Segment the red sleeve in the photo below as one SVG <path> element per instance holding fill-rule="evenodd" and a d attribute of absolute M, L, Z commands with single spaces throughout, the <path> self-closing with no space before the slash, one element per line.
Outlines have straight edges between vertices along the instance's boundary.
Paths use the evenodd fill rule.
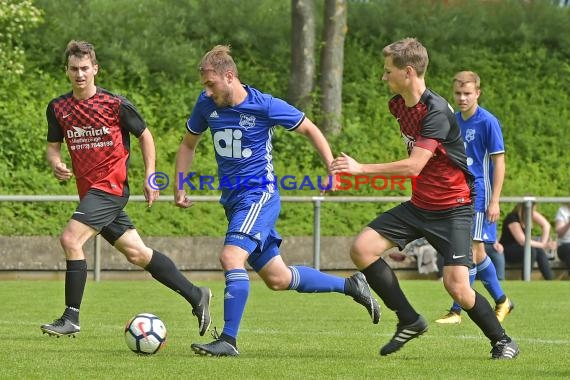
<path fill-rule="evenodd" d="M 439 145 L 439 141 L 435 139 L 429 138 L 423 136 L 419 136 L 415 142 L 415 146 L 426 149 L 432 152 L 433 154 Z"/>

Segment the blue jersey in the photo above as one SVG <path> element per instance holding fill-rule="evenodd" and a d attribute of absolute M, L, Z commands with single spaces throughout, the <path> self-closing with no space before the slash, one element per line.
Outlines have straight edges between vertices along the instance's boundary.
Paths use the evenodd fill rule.
<path fill-rule="evenodd" d="M 465 146 L 468 167 L 475 178 L 475 190 L 476 194 L 475 203 L 475 211 L 486 211 L 492 193 L 493 165 L 491 159 L 491 155 L 505 152 L 504 144 L 501 127 L 497 118 L 482 107 L 478 106 L 476 112 L 467 120 L 463 120 L 460 112 L 456 112 L 456 117 L 460 127 L 462 136 Z"/>
<path fill-rule="evenodd" d="M 244 85 L 247 95 L 246 99 L 241 103 L 235 106 L 219 108 L 212 99 L 206 96 L 204 90 L 199 96 L 186 125 L 188 131 L 193 134 L 200 134 L 209 128 L 212 135 L 216 158 L 218 166 L 218 186 L 222 191 L 221 203 L 226 206 L 231 204 L 250 190 L 265 191 L 273 193 L 278 191 L 274 171 L 272 155 L 272 136 L 276 126 L 281 126 L 288 130 L 293 130 L 301 124 L 305 117 L 304 113 L 282 100 L 261 92 L 254 88 Z"/>

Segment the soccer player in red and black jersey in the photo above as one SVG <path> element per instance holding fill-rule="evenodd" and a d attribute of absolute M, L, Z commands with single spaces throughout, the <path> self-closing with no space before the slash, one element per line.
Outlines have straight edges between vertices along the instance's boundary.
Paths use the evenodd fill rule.
<path fill-rule="evenodd" d="M 47 107 L 46 114 L 48 125 L 46 156 L 56 178 L 60 180 L 68 180 L 75 175 L 80 201 L 79 205 L 64 229 L 60 239 L 66 258 L 65 295 L 65 310 L 62 316 L 53 322 L 40 326 L 43 332 L 54 336 L 74 335 L 80 331 L 79 312 L 87 277 L 87 268 L 83 246 L 90 237 L 100 234 L 132 263 L 148 271 L 155 279 L 183 296 L 192 306 L 192 312 L 198 319 L 200 335 L 204 335 L 210 324 L 210 306 L 211 292 L 209 288 L 195 286 L 179 271 L 171 259 L 161 253 L 146 246 L 124 210 L 129 196 L 129 186 L 127 172 L 130 155 L 130 133 L 139 140 L 145 167 L 144 193 L 149 207 L 159 195 L 158 190 L 152 188 L 148 178 L 155 172 L 155 149 L 152 135 L 136 108 L 125 98 L 109 92 L 94 85 L 98 67 L 94 46 L 84 41 L 69 41 L 65 53 L 66 73 L 71 83 L 72 91 L 52 100 Z M 71 158 L 72 170 L 67 167 L 62 158 L 60 145 L 65 140 Z"/>
<path fill-rule="evenodd" d="M 492 359 L 510 359 L 518 355 L 519 349 L 515 342 L 506 334 L 488 301 L 470 287 L 468 269 L 472 266 L 471 241 L 470 230 L 473 216 L 471 187 L 473 179 L 467 168 L 464 145 L 454 113 L 446 100 L 426 87 L 424 75 L 428 65 L 428 52 L 417 39 L 407 38 L 386 46 L 383 50 L 385 60 L 382 80 L 387 82 L 392 92 L 396 94 L 389 102 L 389 109 L 397 120 L 408 151 L 408 158 L 390 163 L 362 164 L 345 154 L 333 161 L 330 168 L 333 174 L 348 173 L 355 175 L 417 176 L 411 199 L 380 215 L 361 231 L 351 247 L 351 257 L 358 269 L 362 271 L 371 287 L 391 310 L 395 311 L 398 318 L 396 332 L 392 338 L 379 352 L 383 356 L 396 352 L 408 341 L 425 333 L 428 328 L 426 320 L 416 312 L 405 296 L 393 271 L 381 257 L 387 250 L 396 246 L 401 250 L 411 241 L 424 237 L 444 258 L 443 282 L 447 291 L 461 306 L 489 339 L 492 346 L 491 355 Z"/>

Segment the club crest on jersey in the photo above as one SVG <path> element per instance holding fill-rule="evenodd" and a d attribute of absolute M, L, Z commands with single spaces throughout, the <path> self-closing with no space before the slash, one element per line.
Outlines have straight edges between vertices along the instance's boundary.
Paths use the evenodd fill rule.
<path fill-rule="evenodd" d="M 252 127 L 255 127 L 255 123 L 256 119 L 255 116 L 244 114 L 240 114 L 240 120 L 239 125 L 245 129 L 246 130 L 247 130 Z"/>
<path fill-rule="evenodd" d="M 466 142 L 470 142 L 474 140 L 475 138 L 476 131 L 473 129 L 467 129 L 466 132 L 465 138 Z"/>

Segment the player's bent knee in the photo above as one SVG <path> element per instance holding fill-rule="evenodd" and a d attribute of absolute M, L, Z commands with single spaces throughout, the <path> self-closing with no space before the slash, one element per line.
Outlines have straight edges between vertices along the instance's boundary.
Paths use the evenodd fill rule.
<path fill-rule="evenodd" d="M 59 239 L 61 245 L 64 250 L 64 251 L 77 250 L 82 248 L 80 243 L 78 239 L 71 233 L 64 231 L 61 235 Z"/>
<path fill-rule="evenodd" d="M 261 276 L 264 282 L 269 289 L 275 291 L 279 291 L 288 290 L 291 282 L 291 278 L 287 276 L 281 275 L 269 275 L 265 274 Z"/>
<path fill-rule="evenodd" d="M 457 288 L 447 288 L 447 290 L 450 296 L 459 303 L 459 301 L 462 297 L 463 292 L 462 292 Z"/>
<path fill-rule="evenodd" d="M 451 297 L 462 307 L 468 309 L 472 307 L 472 303 L 474 299 L 474 294 L 472 288 L 463 284 L 455 282 L 448 283 L 444 282 L 444 286 Z"/>
<path fill-rule="evenodd" d="M 372 261 L 376 260 L 378 256 L 368 248 L 357 242 L 352 245 L 350 252 L 350 257 L 353 263 L 359 268 L 366 266 Z"/>
<path fill-rule="evenodd" d="M 129 262 L 142 268 L 146 267 L 150 261 L 151 257 L 145 249 L 141 248 L 126 248 L 121 250 L 121 251 L 125 257 Z"/>
<path fill-rule="evenodd" d="M 473 261 L 477 264 L 481 263 L 487 256 L 486 251 L 485 253 L 484 247 L 481 251 L 481 249 L 474 249 L 473 252 Z"/>
<path fill-rule="evenodd" d="M 271 290 L 276 291 L 280 291 L 287 290 L 289 284 L 285 284 L 284 282 L 266 282 L 266 286 Z"/>

